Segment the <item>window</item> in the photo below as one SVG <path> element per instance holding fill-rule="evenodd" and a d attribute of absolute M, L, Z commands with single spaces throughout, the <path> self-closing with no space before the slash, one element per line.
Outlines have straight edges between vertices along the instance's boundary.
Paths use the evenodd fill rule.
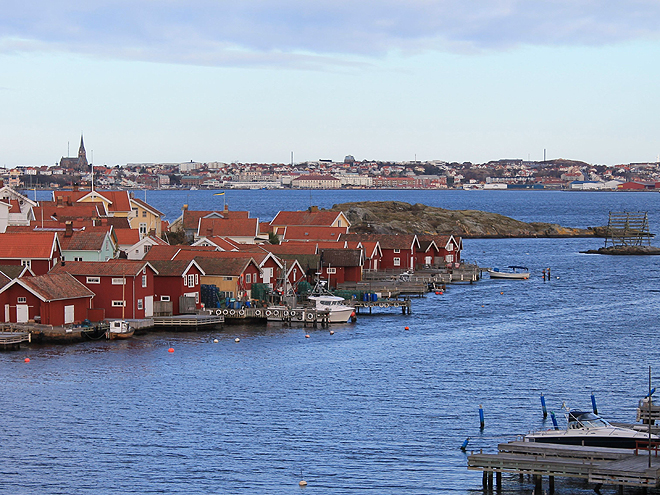
<path fill-rule="evenodd" d="M 145 246 L 144 244 L 144 252 L 145 254 L 148 253 L 151 247 L 151 245 L 150 244 L 146 244 Z"/>
<path fill-rule="evenodd" d="M 86 283 L 89 284 L 100 284 L 100 277 L 88 277 L 90 276 L 86 277 Z"/>
<path fill-rule="evenodd" d="M 113 300 L 112 303 L 112 307 L 122 307 L 126 305 L 125 302 L 126 301 L 118 300 Z"/>
<path fill-rule="evenodd" d="M 191 274 L 187 276 L 187 286 L 189 287 L 193 287 L 195 284 L 195 275 Z"/>
<path fill-rule="evenodd" d="M 26 297 L 18 297 L 17 299 L 17 303 L 19 304 L 23 304 L 27 302 L 27 301 Z"/>
<path fill-rule="evenodd" d="M 400 266 L 401 262 L 400 264 L 400 258 L 396 257 L 394 258 L 393 259 L 393 265 L 396 266 Z"/>
<path fill-rule="evenodd" d="M 136 208 L 132 208 L 132 212 L 134 217 L 137 217 L 138 215 L 138 209 Z"/>
<path fill-rule="evenodd" d="M 115 277 L 117 278 L 112 278 L 112 282 L 111 280 L 112 285 L 125 285 L 125 278 L 121 278 Z"/>
<path fill-rule="evenodd" d="M 25 266 L 26 267 L 31 268 L 31 260 L 29 259 L 25 259 L 21 260 L 21 266 Z"/>
<path fill-rule="evenodd" d="M 145 218 L 147 217 L 147 213 L 146 210 L 143 210 L 142 213 L 142 217 Z"/>
<path fill-rule="evenodd" d="M 394 253 L 400 253 L 400 249 L 394 249 Z"/>
<path fill-rule="evenodd" d="M 165 302 L 169 302 L 170 300 L 170 296 L 168 295 L 161 295 L 160 298 L 161 301 Z"/>
<path fill-rule="evenodd" d="M 453 244 L 449 244 L 447 247 L 447 251 L 453 251 Z"/>
<path fill-rule="evenodd" d="M 74 261 L 83 261 L 83 258 L 81 257 L 74 257 Z"/>
<path fill-rule="evenodd" d="M 332 267 L 334 268 L 327 268 L 327 273 L 330 274 L 336 274 L 336 268 Z"/>
<path fill-rule="evenodd" d="M 223 280 L 226 281 L 232 281 L 233 279 L 234 278 L 230 276 L 227 276 L 223 277 Z"/>
<path fill-rule="evenodd" d="M 143 308 L 143 301 L 142 299 L 138 299 L 137 302 L 137 308 L 138 310 L 142 310 Z"/>
<path fill-rule="evenodd" d="M 147 224 L 145 223 L 140 223 L 139 226 L 139 231 L 140 235 L 146 235 L 147 233 Z"/>
<path fill-rule="evenodd" d="M 248 272 L 245 276 L 245 282 L 246 284 L 250 284 L 251 282 L 251 274 L 249 273 Z"/>
<path fill-rule="evenodd" d="M 194 281 L 195 279 L 194 285 L 198 285 L 199 283 L 199 274 L 195 274 L 194 277 Z"/>
<path fill-rule="evenodd" d="M 142 286 L 143 288 L 147 287 L 147 275 L 142 275 Z"/>

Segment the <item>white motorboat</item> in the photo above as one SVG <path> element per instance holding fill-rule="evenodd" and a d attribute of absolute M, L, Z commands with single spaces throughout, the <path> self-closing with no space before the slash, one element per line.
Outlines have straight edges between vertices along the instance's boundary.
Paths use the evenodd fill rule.
<path fill-rule="evenodd" d="M 490 278 L 507 279 L 529 279 L 530 273 L 528 268 L 523 266 L 509 266 L 509 271 L 502 271 L 498 268 L 487 269 L 490 276 Z"/>
<path fill-rule="evenodd" d="M 317 312 L 329 312 L 328 321 L 330 323 L 346 323 L 351 317 L 355 315 L 355 308 L 347 305 L 342 297 L 336 296 L 330 294 L 308 295 L 309 300 L 315 302 L 315 308 Z"/>
<path fill-rule="evenodd" d="M 567 426 L 566 430 L 554 429 L 530 433 L 524 437 L 524 441 L 569 445 L 634 449 L 648 444 L 649 438 L 648 432 L 642 432 L 627 428 L 614 426 L 594 413 L 576 410 L 572 410 L 566 413 L 567 421 Z M 651 442 L 658 442 L 660 437 L 651 434 Z"/>
<path fill-rule="evenodd" d="M 126 339 L 131 338 L 134 334 L 134 330 L 127 321 L 123 320 L 115 320 L 110 322 L 110 327 L 107 333 L 107 339 Z"/>

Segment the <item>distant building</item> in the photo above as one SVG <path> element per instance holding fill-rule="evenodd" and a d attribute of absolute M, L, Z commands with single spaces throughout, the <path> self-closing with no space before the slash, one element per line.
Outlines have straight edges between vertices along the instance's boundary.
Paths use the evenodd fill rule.
<path fill-rule="evenodd" d="M 84 145 L 82 133 L 81 135 L 80 145 L 78 155 L 77 157 L 62 157 L 59 164 L 62 169 L 71 169 L 79 171 L 88 171 L 89 165 L 86 157 L 86 153 Z"/>

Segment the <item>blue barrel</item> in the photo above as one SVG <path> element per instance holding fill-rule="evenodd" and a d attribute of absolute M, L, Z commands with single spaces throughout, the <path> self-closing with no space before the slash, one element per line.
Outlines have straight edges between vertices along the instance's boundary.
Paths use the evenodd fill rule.
<path fill-rule="evenodd" d="M 363 293 L 363 298 L 362 298 L 364 302 L 368 301 L 368 297 L 370 295 L 367 293 Z"/>
<path fill-rule="evenodd" d="M 373 302 L 374 302 L 378 300 L 378 295 L 375 293 L 374 292 L 371 296 L 372 303 Z"/>

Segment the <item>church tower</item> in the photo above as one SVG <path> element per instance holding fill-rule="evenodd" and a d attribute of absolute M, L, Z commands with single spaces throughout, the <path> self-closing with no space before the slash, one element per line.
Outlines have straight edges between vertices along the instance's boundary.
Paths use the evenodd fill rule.
<path fill-rule="evenodd" d="M 81 138 L 78 156 L 78 161 L 77 166 L 78 170 L 83 171 L 87 171 L 89 166 L 86 156 L 86 151 L 84 145 L 83 136 L 81 132 Z"/>

